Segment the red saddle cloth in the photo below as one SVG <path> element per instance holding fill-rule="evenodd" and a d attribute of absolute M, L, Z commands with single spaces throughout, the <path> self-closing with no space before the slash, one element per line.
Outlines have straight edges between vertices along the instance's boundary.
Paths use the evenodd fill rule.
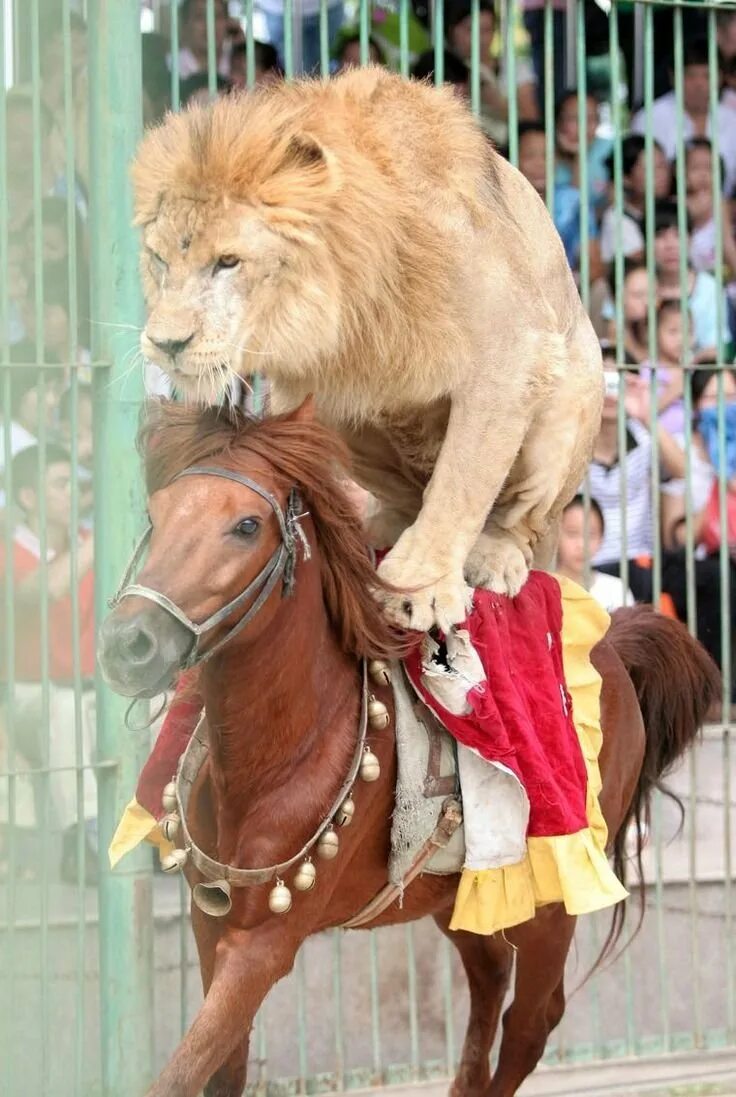
<path fill-rule="evenodd" d="M 474 750 L 490 762 L 499 763 L 511 770 L 522 784 L 530 802 L 528 836 L 566 835 L 587 828 L 586 803 L 587 773 L 573 716 L 573 702 L 566 688 L 562 646 L 562 606 L 559 583 L 553 576 L 535 570 L 515 599 L 476 589 L 473 608 L 463 627 L 480 659 L 486 680 L 466 694 L 470 711 L 459 716 L 448 710 L 429 689 L 423 674 L 423 655 L 419 647 L 404 662 L 413 685 L 457 741 Z"/>

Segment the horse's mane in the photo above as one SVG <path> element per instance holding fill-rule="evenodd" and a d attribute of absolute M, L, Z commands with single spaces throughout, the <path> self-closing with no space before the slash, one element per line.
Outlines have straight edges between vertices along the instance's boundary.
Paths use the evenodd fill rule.
<path fill-rule="evenodd" d="M 260 420 L 233 408 L 197 407 L 166 400 L 155 400 L 148 403 L 139 435 L 139 447 L 145 462 L 146 487 L 149 495 L 167 485 L 183 468 L 221 458 L 237 464 L 239 455 L 256 454 L 271 465 L 284 488 L 299 487 L 314 525 L 319 544 L 324 598 L 328 614 L 345 651 L 360 657 L 395 657 L 408 649 L 407 638 L 388 624 L 373 593 L 382 586 L 372 563 L 358 515 L 338 478 L 350 467 L 347 449 L 335 434 L 319 423 L 281 415 Z"/>

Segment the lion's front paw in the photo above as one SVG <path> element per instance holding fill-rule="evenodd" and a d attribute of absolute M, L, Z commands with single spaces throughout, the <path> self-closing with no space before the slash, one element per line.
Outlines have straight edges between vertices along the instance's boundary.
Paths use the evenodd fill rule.
<path fill-rule="evenodd" d="M 490 533 L 481 533 L 467 558 L 465 566 L 465 577 L 472 587 L 488 589 L 496 593 L 515 597 L 524 585 L 528 577 L 531 560 L 531 551 L 528 558 L 512 537 L 502 531 Z"/>
<path fill-rule="evenodd" d="M 425 633 L 436 626 L 446 633 L 454 626 L 465 620 L 472 605 L 473 590 L 464 582 L 461 570 L 454 568 L 438 579 L 428 579 L 425 568 L 413 564 L 410 557 L 395 556 L 391 551 L 379 566 L 378 575 L 387 583 L 396 589 L 396 593 L 380 591 L 379 598 L 389 619 L 403 628 Z"/>

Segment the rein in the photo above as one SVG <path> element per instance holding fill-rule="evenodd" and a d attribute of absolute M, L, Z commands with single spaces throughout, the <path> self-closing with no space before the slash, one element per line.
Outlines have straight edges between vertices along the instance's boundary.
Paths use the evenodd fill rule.
<path fill-rule="evenodd" d="M 277 519 L 281 534 L 281 542 L 262 569 L 240 594 L 200 623 L 193 622 L 177 604 L 161 592 L 141 584 L 130 582 L 153 532 L 151 522 L 135 547 L 117 591 L 108 604 L 111 609 L 116 608 L 124 598 L 134 596 L 143 597 L 166 611 L 193 634 L 194 642 L 192 650 L 180 669 L 188 670 L 207 661 L 252 620 L 268 599 L 279 581 L 283 577 L 283 596 L 289 596 L 293 590 L 297 540 L 303 545 L 306 560 L 311 556 L 308 542 L 298 522 L 305 514 L 299 513 L 300 497 L 295 487 L 290 491 L 285 513 L 275 497 L 255 481 L 234 471 L 214 466 L 190 466 L 172 479 L 171 484 L 186 476 L 211 476 L 231 480 L 255 492 L 269 503 Z M 253 597 L 253 602 L 235 625 L 211 647 L 204 652 L 200 651 L 200 640 Z"/>

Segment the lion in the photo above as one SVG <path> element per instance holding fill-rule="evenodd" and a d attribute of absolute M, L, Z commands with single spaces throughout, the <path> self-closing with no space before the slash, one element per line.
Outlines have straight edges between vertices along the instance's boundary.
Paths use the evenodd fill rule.
<path fill-rule="evenodd" d="M 494 151 L 464 103 L 449 88 L 434 88 L 369 66 L 331 80 L 284 83 L 171 115 L 143 138 L 132 168 L 136 222 L 142 229 L 142 273 L 148 316 L 141 343 L 144 355 L 169 374 L 178 392 L 191 399 L 220 400 L 234 374 L 261 373 L 270 380 L 274 412 L 295 409 L 312 393 L 319 418 L 341 431 L 353 455 L 353 475 L 380 503 L 369 530 L 373 543 L 390 548 L 378 571 L 394 592 L 384 593 L 387 613 L 400 625 L 421 631 L 450 628 L 465 620 L 475 586 L 515 596 L 534 562 L 544 567 L 556 519 L 582 480 L 600 418 L 603 390 L 600 348 L 576 288 L 560 240 L 542 201 L 522 175 Z"/>

